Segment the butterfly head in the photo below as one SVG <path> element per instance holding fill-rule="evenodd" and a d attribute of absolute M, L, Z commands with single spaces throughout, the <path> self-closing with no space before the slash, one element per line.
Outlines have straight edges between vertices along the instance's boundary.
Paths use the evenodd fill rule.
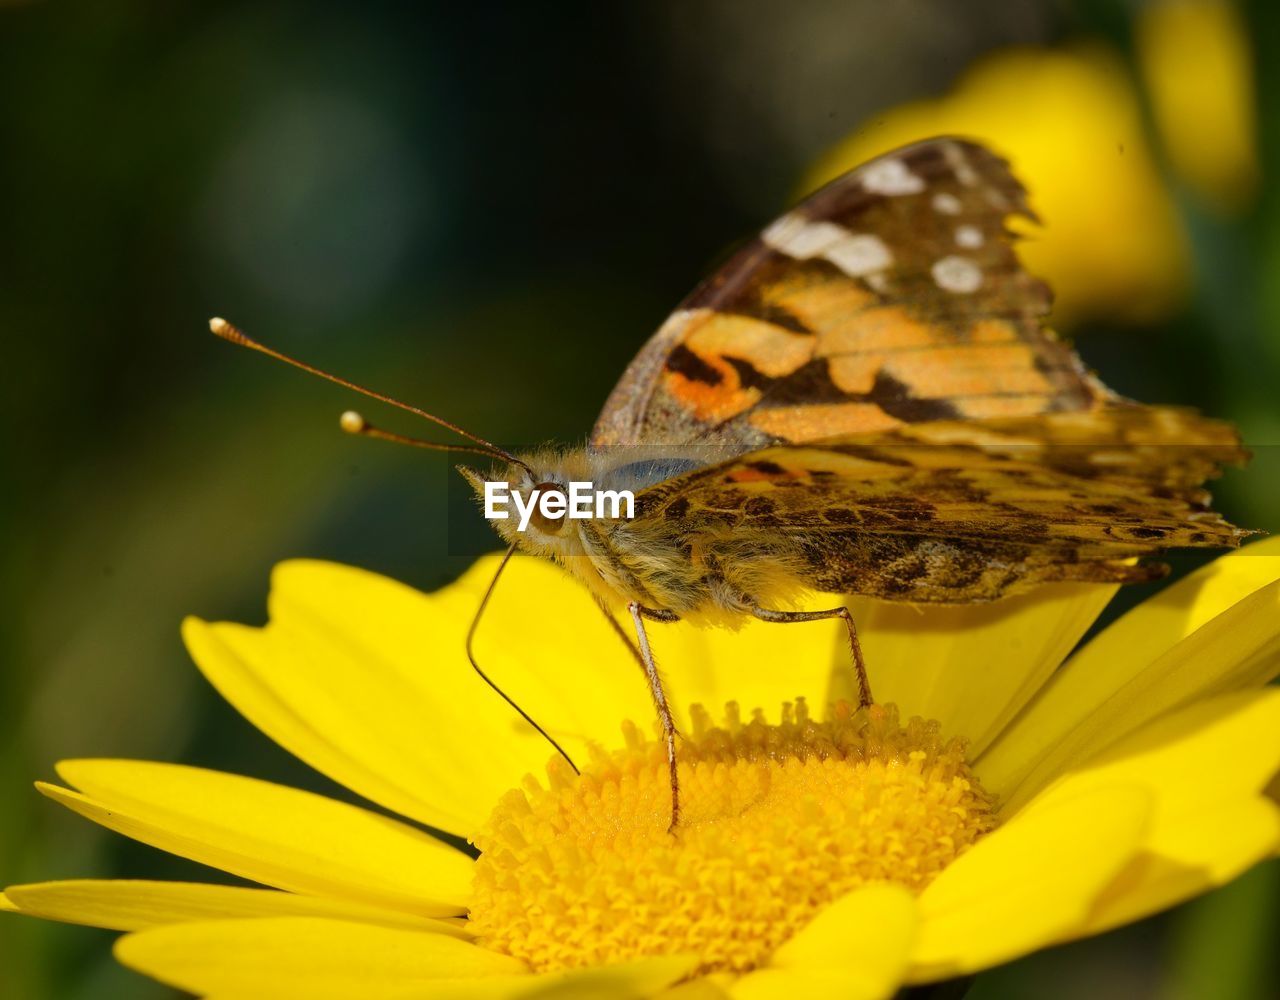
<path fill-rule="evenodd" d="M 459 470 L 473 488 L 485 516 L 503 540 L 528 553 L 564 562 L 571 556 L 584 554 L 579 531 L 580 519 L 571 515 L 571 484 L 588 481 L 590 477 L 585 456 L 574 452 L 548 451 L 522 456 L 519 460 L 483 473 L 466 466 L 459 466 Z"/>

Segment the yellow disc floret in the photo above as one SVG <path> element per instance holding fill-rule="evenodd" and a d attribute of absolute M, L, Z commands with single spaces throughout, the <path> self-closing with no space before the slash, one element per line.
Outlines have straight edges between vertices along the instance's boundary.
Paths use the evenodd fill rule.
<path fill-rule="evenodd" d="M 917 891 L 996 824 L 991 798 L 966 766 L 962 741 L 941 739 L 938 723 L 914 719 L 902 726 L 893 705 L 853 711 L 839 704 L 825 722 L 812 721 L 803 702 L 785 707 L 780 725 L 766 724 L 760 711 L 745 724 L 731 703 L 721 727 L 695 707 L 692 730 L 679 745 L 681 816 L 677 830 L 669 833 L 671 798 L 664 749 L 627 726 L 625 748 L 610 754 L 599 752 L 578 777 L 558 760 L 549 769 L 549 788 L 529 777 L 524 790 L 507 793 L 474 841 L 480 850 L 470 924 L 482 945 L 524 959 L 536 971 L 550 971 L 665 954 L 688 953 L 701 956 L 700 972 L 742 972 L 756 967 L 830 902 L 865 883 L 891 881 Z"/>

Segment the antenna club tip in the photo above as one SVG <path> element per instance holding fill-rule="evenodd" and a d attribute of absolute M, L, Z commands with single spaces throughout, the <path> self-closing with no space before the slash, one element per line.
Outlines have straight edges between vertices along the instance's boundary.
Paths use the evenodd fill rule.
<path fill-rule="evenodd" d="M 221 317 L 214 317 L 209 320 L 209 329 L 215 335 L 230 342 L 245 346 L 256 347 L 257 345 L 233 324 Z"/>
<path fill-rule="evenodd" d="M 367 425 L 365 419 L 358 412 L 349 410 L 342 414 L 339 421 L 341 429 L 346 432 L 352 434 L 358 434 L 363 432 Z"/>

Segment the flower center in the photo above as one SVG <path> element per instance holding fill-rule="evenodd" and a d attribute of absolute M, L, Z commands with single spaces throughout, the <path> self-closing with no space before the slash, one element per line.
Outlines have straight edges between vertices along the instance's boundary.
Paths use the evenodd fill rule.
<path fill-rule="evenodd" d="M 470 924 L 481 945 L 526 960 L 534 971 L 552 971 L 663 954 L 692 953 L 701 956 L 700 972 L 752 970 L 833 900 L 866 883 L 892 881 L 918 891 L 996 824 L 992 800 L 966 765 L 962 740 L 943 741 L 938 723 L 914 718 L 902 727 L 892 704 L 854 711 L 838 704 L 827 722 L 812 721 L 802 701 L 784 708 L 782 724 L 768 725 L 759 711 L 745 724 L 731 702 L 721 727 L 695 706 L 692 732 L 678 745 L 681 824 L 669 833 L 670 793 L 664 748 L 625 726 L 626 748 L 609 754 L 598 751 L 579 777 L 556 759 L 545 788 L 533 778 L 503 798 L 474 842 L 479 849 Z"/>

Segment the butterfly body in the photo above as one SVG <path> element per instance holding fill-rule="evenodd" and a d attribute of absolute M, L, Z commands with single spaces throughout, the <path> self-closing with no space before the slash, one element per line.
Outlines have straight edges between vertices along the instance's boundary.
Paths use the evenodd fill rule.
<path fill-rule="evenodd" d="M 801 593 L 818 591 L 924 604 L 964 604 L 990 601 L 1049 582 L 1131 583 L 1156 579 L 1166 571 L 1161 563 L 1135 564 L 1134 559 L 1168 546 L 1234 546 L 1242 533 L 1211 512 L 1198 483 L 1214 460 L 1230 461 L 1238 454 L 1227 430 L 1184 411 L 1131 407 L 1098 415 L 1075 413 L 986 423 L 983 445 L 946 443 L 955 426 L 938 423 L 866 442 L 852 437 L 805 446 L 770 447 L 716 463 L 689 454 L 617 464 L 618 452 L 582 450 L 524 456 L 534 475 L 515 466 L 493 475 L 526 496 L 537 483 L 599 482 L 612 489 L 636 489 L 635 516 L 532 524 L 520 533 L 514 519 L 494 522 L 504 540 L 531 554 L 552 559 L 581 580 L 608 606 L 633 602 L 703 624 L 739 625 L 756 608 L 788 608 Z M 1139 443 L 1153 420 L 1194 422 L 1184 430 L 1204 437 L 1174 450 Z M 1097 423 L 1096 435 L 1085 447 L 1043 440 Z M 464 470 L 481 494 L 484 478 Z M 1017 430 L 1034 430 L 1037 440 L 1020 437 Z"/>

